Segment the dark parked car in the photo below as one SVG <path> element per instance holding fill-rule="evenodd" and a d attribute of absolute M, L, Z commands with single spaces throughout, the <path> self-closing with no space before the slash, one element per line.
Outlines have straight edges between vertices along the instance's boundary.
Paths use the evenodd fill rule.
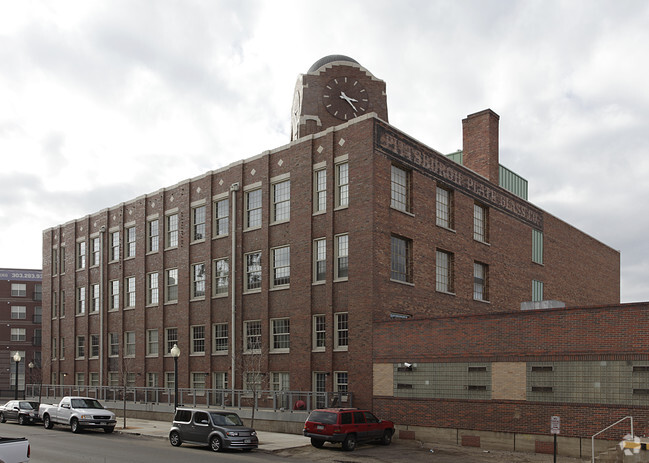
<path fill-rule="evenodd" d="M 369 411 L 349 408 L 331 408 L 312 410 L 304 425 L 304 435 L 311 438 L 311 444 L 317 448 L 321 448 L 325 442 L 341 443 L 344 450 L 354 450 L 358 442 L 378 441 L 384 445 L 390 445 L 394 431 L 394 425 L 392 421 L 379 419 Z"/>
<path fill-rule="evenodd" d="M 225 448 L 239 449 L 249 451 L 258 447 L 258 438 L 254 429 L 245 426 L 236 413 L 222 410 L 207 410 L 183 408 L 179 408 L 176 412 L 169 435 L 170 443 L 174 446 L 179 446 L 183 443 L 187 443 L 210 446 L 213 451 L 218 452 Z"/>
<path fill-rule="evenodd" d="M 0 408 L 0 422 L 4 423 L 8 420 L 18 421 L 21 425 L 28 424 L 32 424 L 38 420 L 38 408 L 32 407 L 32 402 L 21 400 L 11 400 L 1 407 Z"/>

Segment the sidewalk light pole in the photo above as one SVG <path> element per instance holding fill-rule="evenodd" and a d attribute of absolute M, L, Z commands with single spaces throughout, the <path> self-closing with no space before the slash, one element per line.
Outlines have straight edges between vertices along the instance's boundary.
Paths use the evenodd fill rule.
<path fill-rule="evenodd" d="M 32 396 L 34 395 L 33 376 L 33 369 L 35 365 L 33 362 L 34 361 L 30 361 L 28 365 L 29 369 L 29 382 L 32 386 Z M 25 389 L 26 391 L 26 387 L 25 385 Z"/>
<path fill-rule="evenodd" d="M 20 362 L 22 358 L 19 353 L 20 352 L 16 352 L 13 357 L 16 366 L 15 373 L 15 400 L 19 399 L 18 398 L 18 374 L 19 362 Z"/>
<path fill-rule="evenodd" d="M 178 358 L 180 355 L 180 350 L 175 343 L 170 352 L 170 353 L 174 360 L 174 414 L 178 406 Z"/>

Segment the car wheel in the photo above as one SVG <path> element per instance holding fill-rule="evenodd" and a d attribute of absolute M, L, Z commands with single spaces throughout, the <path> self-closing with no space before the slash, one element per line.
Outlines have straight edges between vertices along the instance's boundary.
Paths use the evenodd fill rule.
<path fill-rule="evenodd" d="M 48 429 L 52 429 L 53 427 L 53 423 L 52 423 L 49 415 L 45 415 L 43 418 L 43 423 L 45 428 Z"/>
<path fill-rule="evenodd" d="M 181 445 L 182 441 L 178 432 L 176 431 L 172 431 L 169 436 L 170 442 L 172 446 L 176 446 L 177 447 Z"/>
<path fill-rule="evenodd" d="M 0 421 L 1 423 L 5 423 L 6 421 L 6 419 L 3 413 L 0 413 Z"/>
<path fill-rule="evenodd" d="M 19 415 L 19 417 L 18 421 L 20 425 L 25 425 L 27 423 L 26 419 L 24 415 Z"/>
<path fill-rule="evenodd" d="M 354 434 L 348 434 L 343 442 L 342 446 L 344 450 L 349 451 L 353 451 L 356 447 L 357 442 L 356 435 Z"/>
<path fill-rule="evenodd" d="M 321 439 L 311 438 L 311 445 L 316 448 L 322 448 L 325 442 L 325 441 Z"/>
<path fill-rule="evenodd" d="M 80 431 L 80 427 L 77 418 L 73 418 L 70 423 L 70 427 L 72 432 L 75 433 L 79 433 Z"/>
<path fill-rule="evenodd" d="M 107 434 L 113 433 L 114 429 L 114 426 L 109 426 L 104 428 L 105 433 L 109 433 Z"/>
<path fill-rule="evenodd" d="M 393 434 L 391 430 L 385 430 L 381 439 L 381 444 L 384 445 L 391 445 L 392 435 Z"/>
<path fill-rule="evenodd" d="M 220 437 L 216 436 L 213 436 L 210 440 L 210 447 L 214 452 L 218 452 L 222 450 L 222 443 Z"/>

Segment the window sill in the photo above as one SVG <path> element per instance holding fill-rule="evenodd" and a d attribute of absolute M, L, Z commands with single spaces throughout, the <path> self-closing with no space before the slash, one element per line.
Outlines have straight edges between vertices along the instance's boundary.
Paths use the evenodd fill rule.
<path fill-rule="evenodd" d="M 492 303 L 488 300 L 475 299 L 474 297 L 473 301 L 481 303 L 489 304 Z"/>
<path fill-rule="evenodd" d="M 175 300 L 171 301 L 168 301 L 163 304 L 165 305 L 174 305 L 178 304 L 178 299 Z"/>
<path fill-rule="evenodd" d="M 485 241 L 479 240 L 474 238 L 474 241 L 478 243 L 483 245 L 490 246 L 490 243 L 489 243 Z"/>
<path fill-rule="evenodd" d="M 437 293 L 442 294 L 448 295 L 451 296 L 456 296 L 456 293 L 447 291 L 440 290 L 436 290 Z"/>
<path fill-rule="evenodd" d="M 190 302 L 203 301 L 206 299 L 205 296 L 198 296 L 190 299 Z"/>
<path fill-rule="evenodd" d="M 315 286 L 322 285 L 326 284 L 326 280 L 320 280 L 312 282 L 312 286 Z"/>
<path fill-rule="evenodd" d="M 271 354 L 285 354 L 290 353 L 290 349 L 273 349 L 268 352 Z"/>
<path fill-rule="evenodd" d="M 391 209 L 409 216 L 411 217 L 415 217 L 415 214 L 411 212 L 406 210 L 400 209 L 391 205 L 390 208 Z"/>
<path fill-rule="evenodd" d="M 263 227 L 260 225 L 258 226 L 246 228 L 242 231 L 245 233 L 246 232 L 252 231 L 259 230 Z"/>
<path fill-rule="evenodd" d="M 269 225 L 271 226 L 283 224 L 290 223 L 290 219 L 286 219 L 282 220 L 276 221 L 270 223 Z"/>
<path fill-rule="evenodd" d="M 131 306 L 127 307 L 124 307 L 123 311 L 126 311 L 135 310 L 135 306 Z"/>
<path fill-rule="evenodd" d="M 205 352 L 193 352 L 195 353 L 190 353 L 190 357 L 203 357 L 205 356 Z"/>
<path fill-rule="evenodd" d="M 175 246 L 168 246 L 164 248 L 164 251 L 168 251 L 176 249 L 178 249 L 178 245 L 173 245 Z"/>
<path fill-rule="evenodd" d="M 156 358 L 160 355 L 156 354 L 148 354 L 147 353 L 146 358 Z"/>
<path fill-rule="evenodd" d="M 98 315 L 99 313 L 99 311 L 92 311 L 94 312 L 90 312 L 89 315 Z"/>
<path fill-rule="evenodd" d="M 261 293 L 261 289 L 254 289 L 252 290 L 244 290 L 243 295 L 254 294 L 256 294 Z"/>
<path fill-rule="evenodd" d="M 337 347 L 332 350 L 335 352 L 347 352 L 348 350 L 348 346 L 343 346 L 345 347 Z"/>
<path fill-rule="evenodd" d="M 145 307 L 148 308 L 155 308 L 159 306 L 159 303 L 155 302 L 157 303 L 151 303 L 146 305 Z"/>
<path fill-rule="evenodd" d="M 150 250 L 146 252 L 147 257 L 149 255 L 157 254 L 160 251 L 158 250 Z"/>
<path fill-rule="evenodd" d="M 346 282 L 348 281 L 348 277 L 345 277 L 341 278 L 336 278 L 334 279 L 334 283 L 342 282 Z"/>
<path fill-rule="evenodd" d="M 415 285 L 414 283 L 398 280 L 397 280 L 390 278 L 389 282 L 390 281 L 395 283 L 402 284 L 408 286 L 414 287 Z"/>
<path fill-rule="evenodd" d="M 124 261 L 134 260 L 135 258 L 135 256 L 126 256 L 125 258 L 124 256 Z"/>
<path fill-rule="evenodd" d="M 322 210 L 318 211 L 314 211 L 312 214 L 312 216 L 317 216 L 326 214 L 327 211 L 325 210 Z"/>
<path fill-rule="evenodd" d="M 458 232 L 455 229 L 447 227 L 447 226 L 435 223 L 437 227 L 455 234 Z"/>
<path fill-rule="evenodd" d="M 314 348 L 313 347 L 312 352 L 316 353 L 319 352 L 326 352 L 326 348 L 320 347 L 316 348 Z"/>
<path fill-rule="evenodd" d="M 276 286 L 269 288 L 269 291 L 277 291 L 290 289 L 290 285 L 283 285 L 281 286 Z"/>
<path fill-rule="evenodd" d="M 213 295 L 212 298 L 215 299 L 224 298 L 228 297 L 228 293 L 221 293 L 219 294 Z"/>
<path fill-rule="evenodd" d="M 345 205 L 343 206 L 338 206 L 334 208 L 334 211 L 338 211 L 346 209 L 350 208 L 349 207 L 349 205 Z"/>
<path fill-rule="evenodd" d="M 225 238 L 229 236 L 229 234 L 223 234 L 221 235 L 216 235 L 212 237 L 213 240 L 218 239 L 220 239 Z"/>
<path fill-rule="evenodd" d="M 204 238 L 196 240 L 190 242 L 190 245 L 194 245 L 196 244 L 203 243 L 207 240 Z"/>
<path fill-rule="evenodd" d="M 228 355 L 228 351 L 227 350 L 225 351 L 214 352 L 210 355 L 215 356 L 224 356 Z"/>

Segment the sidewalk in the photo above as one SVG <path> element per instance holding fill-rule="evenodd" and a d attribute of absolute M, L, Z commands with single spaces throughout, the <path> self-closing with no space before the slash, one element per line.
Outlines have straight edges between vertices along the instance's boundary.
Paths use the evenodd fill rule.
<path fill-rule="evenodd" d="M 171 426 L 171 422 L 153 421 L 131 418 L 127 418 L 126 422 L 127 428 L 123 430 L 123 418 L 118 417 L 115 431 L 124 434 L 139 435 L 167 439 Z M 257 431 L 259 442 L 259 450 L 270 452 L 276 452 L 281 450 L 300 447 L 310 445 L 310 439 L 301 435 L 261 431 Z"/>

